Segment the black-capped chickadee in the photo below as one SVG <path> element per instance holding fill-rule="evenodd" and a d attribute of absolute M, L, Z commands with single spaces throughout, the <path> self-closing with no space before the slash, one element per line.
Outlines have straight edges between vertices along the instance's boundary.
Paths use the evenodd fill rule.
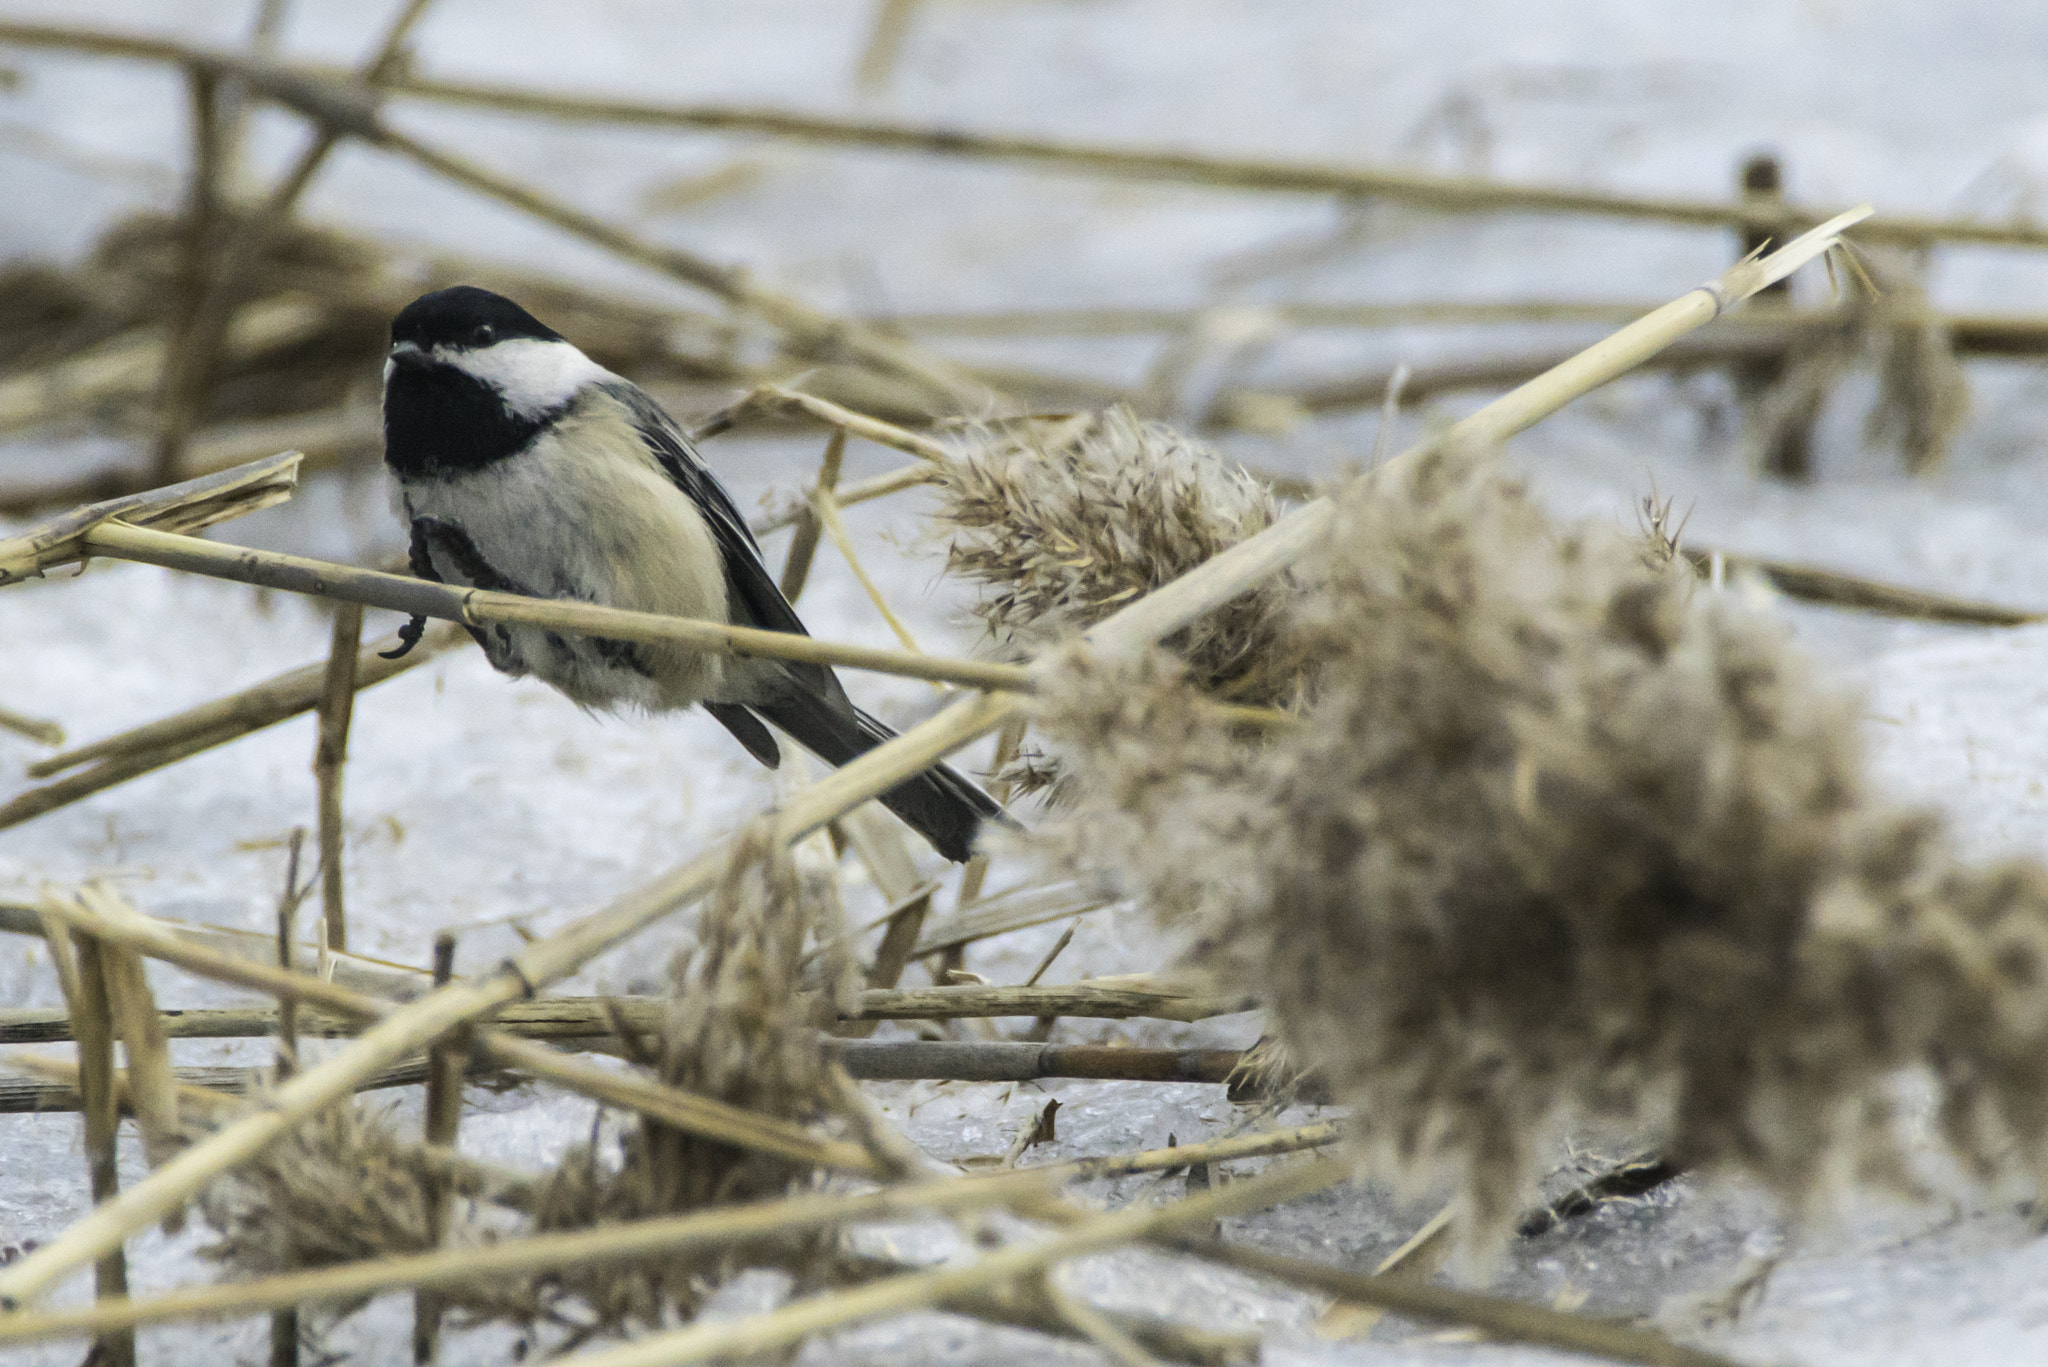
<path fill-rule="evenodd" d="M 423 295 L 396 316 L 384 379 L 385 457 L 410 529 L 412 567 L 422 577 L 488 589 L 805 634 L 805 628 L 760 560 L 758 546 L 730 497 L 667 413 L 639 387 L 606 370 L 508 298 L 461 285 Z M 537 676 L 588 709 L 664 711 L 700 704 L 770 769 L 781 759 L 769 721 L 828 763 L 841 766 L 895 734 L 852 704 L 831 669 L 823 665 L 745 658 L 500 624 L 473 633 L 500 673 Z M 965 861 L 981 822 L 1001 815 L 999 805 L 957 772 L 940 765 L 884 793 L 881 800 L 950 860 Z"/>

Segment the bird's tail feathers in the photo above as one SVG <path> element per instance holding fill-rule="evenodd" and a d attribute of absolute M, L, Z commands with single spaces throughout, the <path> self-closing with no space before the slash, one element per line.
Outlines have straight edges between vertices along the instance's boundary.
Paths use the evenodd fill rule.
<path fill-rule="evenodd" d="M 1000 805 L 977 785 L 947 765 L 939 764 L 882 793 L 879 800 L 951 861 L 964 862 L 972 856 L 975 838 L 986 821 L 1010 824 Z M 895 736 L 896 732 L 860 709 L 808 694 L 792 694 L 767 704 L 751 703 L 752 710 L 781 729 L 828 764 L 840 767 Z"/>

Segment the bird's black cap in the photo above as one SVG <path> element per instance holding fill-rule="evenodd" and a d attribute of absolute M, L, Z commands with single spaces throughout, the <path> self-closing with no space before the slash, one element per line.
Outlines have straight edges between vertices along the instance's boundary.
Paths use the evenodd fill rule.
<path fill-rule="evenodd" d="M 561 340 L 560 335 L 508 298 L 480 287 L 462 285 L 426 293 L 406 306 L 394 319 L 391 331 L 392 344 L 410 342 L 425 350 L 438 346 L 457 348 L 481 348 L 499 341 L 521 338 Z"/>

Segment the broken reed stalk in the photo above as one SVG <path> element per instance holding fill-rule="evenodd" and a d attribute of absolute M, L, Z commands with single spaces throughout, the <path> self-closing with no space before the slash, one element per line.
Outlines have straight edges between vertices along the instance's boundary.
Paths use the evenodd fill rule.
<path fill-rule="evenodd" d="M 467 1062 L 465 1032 L 457 1031 L 430 1050 L 423 1138 L 427 1144 L 453 1150 L 457 1138 L 462 1106 L 462 1078 Z M 430 1290 L 414 1290 L 413 1358 L 416 1364 L 430 1364 L 437 1353 L 444 1306 L 440 1297 Z M 453 1210 L 452 1183 L 438 1175 L 425 1184 L 428 1242 L 437 1248 L 445 1242 Z M 434 938 L 433 973 L 435 987 L 445 986 L 452 978 L 456 942 L 453 935 L 443 930 Z"/>
<path fill-rule="evenodd" d="M 244 1282 L 184 1288 L 137 1300 L 110 1300 L 96 1306 L 0 1315 L 0 1343 L 22 1342 L 179 1320 L 228 1318 L 288 1305 L 343 1303 L 392 1289 L 438 1290 L 587 1263 L 611 1262 L 734 1246 L 844 1224 L 982 1207 L 1052 1192 L 1054 1178 L 1036 1169 L 1020 1173 L 952 1178 L 850 1195 L 807 1195 L 590 1229 L 501 1240 L 481 1246 L 386 1258 Z"/>
<path fill-rule="evenodd" d="M 159 480 L 176 477 L 191 430 L 208 396 L 221 344 L 241 303 L 246 280 L 271 239 L 293 212 L 299 199 L 345 134 L 336 124 L 321 122 L 313 139 L 259 205 L 240 221 L 210 260 L 203 219 L 194 214 L 189 301 L 174 320 L 161 384 L 159 427 L 155 466 Z M 350 95 L 369 102 L 377 86 L 400 69 L 407 39 L 432 0 L 407 0 L 384 33 L 374 54 L 352 75 Z M 215 122 L 209 114 L 200 119 L 202 133 L 195 155 L 194 182 L 209 200 L 217 200 L 217 147 L 209 135 Z M 202 66 L 187 66 L 186 70 L 209 85 L 219 82 L 220 70 Z"/>
<path fill-rule="evenodd" d="M 730 429 L 749 416 L 780 416 L 799 412 L 826 426 L 917 457 L 935 466 L 948 457 L 944 445 L 904 428 L 785 385 L 767 384 L 758 386 L 736 402 L 712 414 L 692 427 L 692 439 L 700 442 Z"/>
<path fill-rule="evenodd" d="M 1536 1345 L 1649 1367 L 1739 1367 L 1732 1359 L 1678 1343 L 1660 1334 L 1504 1298 L 1453 1289 L 1396 1275 L 1369 1275 L 1216 1240 L 1180 1237 L 1160 1241 L 1165 1247 L 1215 1263 L 1335 1297 L 1341 1301 L 1369 1305 L 1428 1322 L 1477 1328 L 1490 1339 Z"/>
<path fill-rule="evenodd" d="M 229 958 L 270 966 L 279 962 L 274 934 L 144 917 L 140 920 L 181 942 L 215 951 Z M 374 996 L 403 1000 L 411 997 L 428 986 L 429 974 L 419 968 L 352 954 L 332 955 L 332 980 Z M 0 933 L 39 934 L 39 913 L 35 907 L 0 901 Z M 302 955 L 312 952 L 314 946 L 298 941 L 295 952 Z"/>
<path fill-rule="evenodd" d="M 649 1335 L 633 1343 L 583 1355 L 580 1367 L 668 1367 L 770 1351 L 794 1345 L 814 1334 L 858 1322 L 938 1304 L 947 1299 L 1032 1275 L 1065 1261 L 1235 1215 L 1246 1214 L 1315 1193 L 1344 1181 L 1348 1173 L 1341 1164 L 1313 1160 L 1286 1165 L 1165 1207 L 1133 1207 L 1077 1220 L 1062 1232 L 1034 1243 L 1003 1248 L 967 1264 L 890 1278 L 857 1289 L 821 1294 L 748 1319 L 696 1323 L 681 1330 Z"/>
<path fill-rule="evenodd" d="M 799 513 L 780 579 L 780 588 L 785 598 L 793 604 L 799 599 L 806 584 L 818 545 L 822 526 L 815 504 L 817 494 L 832 495 L 838 484 L 846 441 L 846 429 L 835 428 L 827 443 L 822 459 L 813 497 Z"/>
<path fill-rule="evenodd" d="M 541 1045 L 480 1028 L 472 1040 L 476 1053 L 604 1102 L 653 1115 L 664 1123 L 742 1147 L 773 1153 L 821 1166 L 865 1173 L 870 1165 L 864 1152 L 853 1145 L 816 1139 L 800 1127 L 659 1084 L 595 1068 Z M 207 977 L 326 1007 L 334 1013 L 369 1023 L 357 1043 L 376 1038 L 392 1018 L 411 1010 L 356 993 L 312 974 L 289 973 L 265 963 L 242 960 L 185 941 L 115 901 L 103 900 L 95 908 L 52 900 L 42 913 L 107 943 L 123 946 Z M 384 1069 L 409 1059 L 444 1032 L 438 1030 L 366 1070 L 356 1081 L 367 1081 Z M 314 1068 L 297 1074 L 279 1087 L 278 1097 L 320 1071 Z M 458 982 L 423 1000 L 443 1000 L 471 986 Z M 518 982 L 517 968 L 495 975 L 500 991 L 507 976 Z M 472 1017 L 451 1023 L 450 1029 L 469 1024 Z"/>
<path fill-rule="evenodd" d="M 169 486 L 81 507 L 0 540 L 0 586 L 43 575 L 45 569 L 85 558 L 84 536 L 116 517 L 133 527 L 188 533 L 271 506 L 290 498 L 302 456 L 288 451 L 237 467 Z"/>
<path fill-rule="evenodd" d="M 877 370 L 902 377 L 949 404 L 974 412 L 1000 396 L 956 365 L 909 342 L 857 321 L 828 314 L 761 286 L 742 268 L 719 265 L 680 249 L 649 241 L 528 186 L 425 143 L 383 122 L 367 82 L 175 42 L 57 25 L 0 24 L 0 44 L 65 49 L 207 70 L 239 80 L 254 95 L 293 110 L 322 130 L 314 148 L 350 137 L 402 157 L 431 172 L 551 224 L 620 257 L 703 290 L 779 329 L 796 349 L 824 359 L 850 357 Z M 290 177 L 273 192 L 270 203 L 289 203 L 297 194 Z M 293 169 L 296 177 L 309 179 L 319 160 L 313 157 Z"/>
<path fill-rule="evenodd" d="M 821 487 L 813 495 L 813 505 L 825 531 L 862 588 L 904 650 L 913 656 L 924 657 L 925 653 L 918 645 L 908 627 L 893 610 L 879 586 L 864 566 L 853 540 L 840 515 L 837 501 L 829 489 Z"/>
<path fill-rule="evenodd" d="M 442 102 L 581 121 L 749 133 L 811 143 L 983 160 L 1009 161 L 1102 175 L 1274 192 L 1345 195 L 1399 202 L 1445 212 L 1540 212 L 1667 222 L 1706 228 L 1750 228 L 1781 234 L 1806 230 L 1836 215 L 1781 204 L 1693 200 L 1497 182 L 1471 177 L 1139 148 L 1118 148 L 1039 138 L 810 115 L 772 109 L 673 105 L 434 78 L 408 72 L 389 87 L 396 93 Z M 2048 247 L 2048 228 L 1888 215 L 1870 219 L 1864 230 L 1871 240 L 1921 245 L 1936 242 Z M 0 27 L 0 41 L 8 41 L 8 27 Z"/>
<path fill-rule="evenodd" d="M 167 1040 L 140 956 L 131 949 L 95 939 L 96 956 L 115 1031 L 124 1046 L 127 1060 L 126 1077 L 129 1103 L 139 1123 L 148 1161 L 155 1164 L 173 1152 L 183 1142 Z M 77 894 L 86 907 L 102 907 L 105 895 L 90 887 Z"/>
<path fill-rule="evenodd" d="M 9 731 L 44 745 L 53 747 L 63 745 L 66 732 L 55 722 L 33 717 L 4 708 L 0 708 L 0 730 Z"/>
<path fill-rule="evenodd" d="M 46 937 L 80 1034 L 77 1047 L 80 1108 L 84 1115 L 84 1145 L 92 1200 L 97 1205 L 112 1200 L 118 1192 L 117 1145 L 119 1117 L 114 1087 L 113 1030 L 110 1004 L 101 972 L 97 943 L 86 937 L 67 934 L 55 920 L 45 920 Z M 127 1295 L 125 1251 L 119 1242 L 101 1253 L 95 1264 L 95 1298 L 102 1299 Z M 99 1336 L 93 1355 L 111 1367 L 133 1367 L 135 1359 L 133 1331 L 118 1330 Z"/>
<path fill-rule="evenodd" d="M 361 649 L 363 610 L 361 604 L 341 603 L 335 611 L 329 655 L 317 708 L 318 728 L 314 766 L 318 791 L 318 831 L 323 919 L 331 949 L 347 950 L 347 925 L 343 887 L 344 823 L 342 784 L 355 695 L 358 687 L 357 667 Z"/>
<path fill-rule="evenodd" d="M 1085 1019 L 1153 1019 L 1188 1022 L 1256 1008 L 1257 1002 L 1248 996 L 1194 994 L 1140 974 L 1126 979 L 1098 979 L 1058 986 L 958 986 L 868 989 L 859 994 L 859 1010 L 844 1019 L 863 1021 L 1034 1017 L 1049 1014 Z M 496 1029 L 524 1038 L 561 1041 L 608 1038 L 621 1026 L 645 1036 L 658 1032 L 663 1006 L 657 998 L 544 997 L 508 1006 L 492 1019 Z M 158 1021 L 167 1038 L 258 1038 L 281 1034 L 280 1008 L 253 1006 L 162 1011 Z M 25 1008 L 0 1010 L 0 1045 L 58 1042 L 73 1038 L 70 1014 L 64 1009 Z M 310 1037 L 350 1037 L 359 1031 L 359 1022 L 344 1015 L 299 1013 L 295 1029 Z"/>
<path fill-rule="evenodd" d="M 329 675 L 338 672 L 332 658 L 326 663 L 303 666 L 236 693 L 161 720 L 52 756 L 28 767 L 30 777 L 43 778 L 95 760 L 165 748 L 226 729 L 240 736 L 317 708 L 327 688 Z M 380 650 L 396 646 L 395 635 L 358 649 L 352 671 L 356 691 L 405 672 L 462 638 L 457 632 L 445 631 L 425 638 L 405 660 L 376 665 Z"/>
<path fill-rule="evenodd" d="M 214 1178 L 267 1148 L 298 1122 L 349 1094 L 356 1083 L 453 1029 L 538 992 L 613 945 L 711 891 L 728 866 L 727 850 L 708 852 L 550 937 L 526 946 L 495 972 L 473 981 L 457 981 L 386 1015 L 350 1046 L 277 1088 L 270 1108 L 229 1122 L 43 1246 L 0 1271 L 0 1307 L 15 1307 L 140 1229 L 179 1208 Z M 1615 334 L 1549 374 L 1497 400 L 1448 430 L 1446 440 L 1491 444 L 1520 431 L 1833 247 L 1841 231 L 1869 215 L 1863 208 L 1820 227 L 1756 262 L 1745 262 Z M 1094 648 L 1117 655 L 1138 651 L 1290 565 L 1326 535 L 1336 513 L 1326 497 L 1298 508 L 1271 527 L 1101 622 L 1088 636 Z M 960 698 L 932 717 L 796 793 L 776 816 L 776 839 L 791 842 L 1000 726 L 1017 712 L 1014 700 L 987 694 Z M 1237 1193 L 1256 1183 L 1238 1183 L 1218 1195 Z M 1415 449 L 1394 460 L 1417 460 Z"/>
<path fill-rule="evenodd" d="M 313 709 L 322 697 L 327 666 L 311 664 L 227 697 L 30 765 L 30 777 L 42 777 L 97 760 L 90 769 L 23 792 L 0 806 L 0 829 L 23 822 L 178 761 L 290 719 Z M 428 633 L 413 652 L 398 661 L 382 657 L 400 644 L 395 634 L 361 649 L 356 660 L 358 689 L 388 680 L 425 663 L 466 637 L 450 626 Z"/>

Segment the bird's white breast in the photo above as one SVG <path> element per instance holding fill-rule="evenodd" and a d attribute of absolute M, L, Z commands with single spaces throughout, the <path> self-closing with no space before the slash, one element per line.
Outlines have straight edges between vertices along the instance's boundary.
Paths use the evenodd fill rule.
<path fill-rule="evenodd" d="M 473 472 L 404 482 L 402 493 L 410 515 L 442 518 L 463 528 L 490 567 L 540 596 L 571 598 L 615 607 L 726 622 L 727 592 L 722 553 L 694 503 L 665 476 L 618 400 L 592 388 L 518 454 Z M 583 638 L 514 626 L 498 638 L 493 663 L 537 675 L 588 707 L 635 705 L 654 710 L 687 706 L 721 691 L 723 658 L 670 646 L 636 646 L 647 672 L 627 668 Z M 473 582 L 444 553 L 435 553 L 436 570 L 451 582 Z"/>

